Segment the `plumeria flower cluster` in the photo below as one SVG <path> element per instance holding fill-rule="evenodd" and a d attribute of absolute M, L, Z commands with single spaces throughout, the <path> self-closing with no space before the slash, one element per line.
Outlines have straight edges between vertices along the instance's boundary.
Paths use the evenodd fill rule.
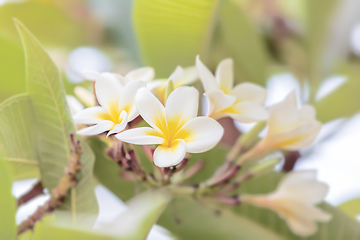
<path fill-rule="evenodd" d="M 302 236 L 309 236 L 317 231 L 316 221 L 328 221 L 330 216 L 314 205 L 323 200 L 328 190 L 326 184 L 317 181 L 315 172 L 310 171 L 287 174 L 274 193 L 263 195 L 241 195 L 237 199 L 228 195 L 233 190 L 249 178 L 258 176 L 253 172 L 238 174 L 242 166 L 251 160 L 257 169 L 262 169 L 263 164 L 256 161 L 275 150 L 297 151 L 310 145 L 315 139 L 321 128 L 321 124 L 315 119 L 315 109 L 311 105 L 298 106 L 295 93 L 291 93 L 282 101 L 266 109 L 265 104 L 267 92 L 262 86 L 246 82 L 234 85 L 233 62 L 230 58 L 220 62 L 214 74 L 203 64 L 198 55 L 195 67 L 183 68 L 178 66 L 168 79 L 154 79 L 155 71 L 149 67 L 136 69 L 124 75 L 112 73 L 101 73 L 89 72 L 85 73 L 86 78 L 94 81 L 94 94 L 83 89 L 77 89 L 77 93 L 86 103 L 87 108 L 75 111 L 74 120 L 81 128 L 78 133 L 84 135 L 98 135 L 104 133 L 114 141 L 121 143 L 121 152 L 114 148 L 119 145 L 114 144 L 112 151 L 108 152 L 111 157 L 127 169 L 131 169 L 143 179 L 147 179 L 156 186 L 180 182 L 200 171 L 203 165 L 200 161 L 187 170 L 184 168 L 190 155 L 209 151 L 219 143 L 224 134 L 224 130 L 217 120 L 227 117 L 242 123 L 267 123 L 267 132 L 264 138 L 257 141 L 259 131 L 253 136 L 255 140 L 248 150 L 241 152 L 244 140 L 250 137 L 244 133 L 230 151 L 236 158 L 228 158 L 224 165 L 194 191 L 205 196 L 221 189 L 221 194 L 214 195 L 218 202 L 233 205 L 243 202 L 271 209 L 284 218 L 293 232 Z M 164 179 L 157 185 L 156 175 L 147 176 L 133 154 L 127 150 L 126 144 L 140 145 L 146 155 L 158 168 Z M 200 92 L 190 85 L 200 78 L 204 91 L 204 100 L 202 104 L 206 110 L 203 116 L 198 116 Z M 136 124 L 128 124 L 136 119 L 144 120 L 146 126 L 136 127 Z M 279 163 L 275 161 L 265 161 L 266 169 L 274 169 L 273 163 Z M 175 179 L 168 181 L 170 167 L 173 172 L 178 171 Z M 136 178 L 125 173 L 123 177 L 129 180 Z M 120 160 L 116 156 L 116 152 L 120 152 Z"/>

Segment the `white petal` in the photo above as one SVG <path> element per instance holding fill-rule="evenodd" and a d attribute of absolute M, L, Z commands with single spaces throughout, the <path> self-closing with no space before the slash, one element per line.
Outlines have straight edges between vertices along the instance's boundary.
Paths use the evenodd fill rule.
<path fill-rule="evenodd" d="M 78 134 L 83 135 L 96 135 L 104 132 L 109 130 L 113 128 L 114 124 L 112 121 L 106 120 L 105 120 L 93 126 L 82 129 L 77 132 Z"/>
<path fill-rule="evenodd" d="M 286 175 L 279 185 L 278 189 L 274 195 L 279 198 L 285 198 L 292 199 L 303 202 L 309 204 L 315 204 L 323 201 L 325 197 L 328 192 L 329 188 L 327 184 L 317 181 L 316 176 L 316 171 L 311 171 L 307 171 L 291 172 Z"/>
<path fill-rule="evenodd" d="M 71 114 L 73 115 L 79 112 L 84 109 L 84 107 L 74 96 L 68 95 L 67 94 L 66 99 L 70 109 Z"/>
<path fill-rule="evenodd" d="M 196 117 L 185 124 L 180 130 L 176 136 L 177 139 L 179 137 L 185 141 L 186 145 L 187 152 L 194 153 L 198 153 L 207 151 L 211 149 L 218 144 L 221 139 L 223 135 L 224 131 L 221 125 L 215 120 L 211 118 L 207 117 Z"/>
<path fill-rule="evenodd" d="M 180 81 L 178 82 L 174 82 L 174 85 L 177 87 L 181 85 L 187 85 L 192 83 L 196 80 L 198 79 L 198 72 L 196 67 L 194 66 L 192 67 L 188 67 L 183 69 L 183 75 Z"/>
<path fill-rule="evenodd" d="M 273 141 L 274 144 L 276 144 L 276 147 L 289 150 L 298 150 L 304 148 L 308 146 L 315 140 L 319 133 L 321 129 L 322 125 L 319 121 L 314 121 L 312 122 L 307 122 L 288 131 L 285 131 L 281 133 L 267 136 L 268 141 Z"/>
<path fill-rule="evenodd" d="M 143 67 L 131 71 L 124 76 L 131 81 L 140 80 L 146 82 L 151 81 L 154 77 L 154 69 L 150 67 Z"/>
<path fill-rule="evenodd" d="M 114 107 L 118 108 L 119 97 L 122 91 L 123 87 L 122 85 L 116 78 L 112 77 L 102 77 L 96 81 L 95 84 L 96 97 L 101 106 L 105 109 L 110 113 L 113 109 Z"/>
<path fill-rule="evenodd" d="M 212 90 L 214 91 L 207 92 L 204 94 L 208 99 L 209 107 L 209 111 L 208 116 L 210 116 L 213 118 L 218 119 L 224 116 L 225 116 L 225 114 L 220 112 L 225 109 L 229 107 L 236 101 L 236 97 L 225 94 L 223 91 L 219 90 Z"/>
<path fill-rule="evenodd" d="M 161 132 L 162 130 L 160 129 L 165 129 L 166 127 L 165 113 L 165 109 L 163 105 L 161 103 L 149 90 L 145 88 L 141 88 L 137 93 L 136 95 L 135 104 L 139 113 L 146 122 L 155 129 Z"/>
<path fill-rule="evenodd" d="M 315 119 L 316 115 L 316 111 L 314 107 L 310 105 L 303 105 L 299 111 L 300 111 L 300 118 L 304 119 L 305 120 L 310 120 Z"/>
<path fill-rule="evenodd" d="M 130 81 L 122 75 L 114 73 L 107 72 L 100 74 L 100 79 L 112 79 L 118 82 L 123 86 Z"/>
<path fill-rule="evenodd" d="M 222 60 L 217 67 L 216 72 L 216 79 L 217 83 L 221 90 L 222 90 L 226 93 L 229 94 L 232 88 L 234 83 L 233 68 L 233 60 L 231 59 L 224 59 L 226 60 Z"/>
<path fill-rule="evenodd" d="M 265 102 L 267 95 L 267 91 L 263 88 L 255 84 L 249 83 L 242 83 L 237 85 L 232 89 L 231 94 L 237 97 L 237 100 L 242 101 L 256 102 L 263 105 Z"/>
<path fill-rule="evenodd" d="M 195 88 L 191 87 L 180 87 L 171 92 L 168 98 L 165 106 L 166 118 L 168 122 L 172 121 L 176 121 L 178 126 L 182 126 L 186 122 L 196 117 L 197 115 L 198 109 L 199 93 Z"/>
<path fill-rule="evenodd" d="M 128 82 L 130 83 L 126 84 L 121 94 L 119 101 L 119 110 L 126 110 L 128 114 L 129 120 L 130 121 L 131 121 L 138 116 L 138 111 L 136 110 L 135 103 L 135 98 L 137 91 L 141 88 L 145 86 L 145 83 L 141 80 L 135 80 L 137 81 Z"/>
<path fill-rule="evenodd" d="M 314 234 L 317 230 L 317 223 L 312 219 L 308 216 L 309 212 L 307 208 L 303 205 L 295 203 L 289 203 L 293 205 L 294 206 L 282 206 L 286 208 L 287 208 L 290 213 L 288 217 L 287 215 L 285 218 L 290 229 L 296 234 L 300 236 L 306 237 Z M 285 204 L 288 205 L 290 204 Z"/>
<path fill-rule="evenodd" d="M 167 167 L 174 166 L 178 164 L 184 159 L 186 152 L 186 146 L 184 141 L 180 139 L 173 141 L 170 147 L 165 146 L 161 145 L 157 147 L 154 153 L 154 163 L 159 167 Z"/>
<path fill-rule="evenodd" d="M 196 65 L 200 79 L 202 82 L 205 92 L 215 90 L 220 88 L 218 87 L 214 76 L 210 71 L 201 61 L 198 55 L 196 58 Z"/>
<path fill-rule="evenodd" d="M 100 78 L 100 73 L 93 71 L 84 71 L 82 74 L 83 77 L 88 80 L 95 81 Z"/>
<path fill-rule="evenodd" d="M 78 86 L 74 88 L 74 92 L 76 96 L 80 101 L 84 103 L 86 107 L 91 107 L 96 105 L 94 93 L 82 87 Z"/>
<path fill-rule="evenodd" d="M 124 131 L 116 135 L 115 136 L 115 137 L 124 142 L 130 143 L 132 144 L 145 145 L 160 144 L 164 142 L 164 139 L 158 136 L 157 132 L 153 129 L 148 127 L 139 127 L 141 128 L 136 128 Z"/>
<path fill-rule="evenodd" d="M 325 222 L 331 220 L 331 215 L 318 208 L 314 206 L 303 204 L 296 202 L 292 202 L 288 201 L 283 203 L 283 207 L 287 208 L 292 213 L 285 217 L 288 224 L 292 231 L 298 235 L 306 237 L 314 234 L 317 230 L 317 225 L 316 221 Z"/>
<path fill-rule="evenodd" d="M 295 92 L 292 92 L 281 102 L 269 108 L 269 122 L 268 124 L 269 128 L 269 132 L 279 132 L 293 128 L 298 122 L 299 120 L 299 113 L 297 105 L 296 95 Z"/>
<path fill-rule="evenodd" d="M 184 72 L 183 68 L 181 66 L 177 66 L 173 73 L 172 73 L 168 79 L 168 80 L 172 80 L 175 86 L 175 83 L 180 81 L 183 76 Z"/>
<path fill-rule="evenodd" d="M 124 130 L 126 128 L 128 121 L 128 116 L 126 111 L 122 111 L 119 117 L 119 121 L 120 119 L 122 120 L 120 124 L 116 124 L 113 128 L 107 135 L 107 137 L 111 135 L 111 134 L 115 134 L 120 132 Z"/>
<path fill-rule="evenodd" d="M 96 107 L 90 107 L 78 112 L 78 113 L 73 116 L 75 123 L 80 124 L 96 124 L 101 122 L 105 119 L 103 119 L 99 116 L 102 114 L 106 114 L 106 112 L 103 108 L 99 106 L 94 106 Z"/>
<path fill-rule="evenodd" d="M 233 118 L 235 120 L 244 123 L 251 123 L 266 120 L 268 117 L 268 113 L 264 108 L 263 106 L 258 103 L 252 102 L 240 102 L 231 107 L 232 109 L 235 113 L 229 113 L 229 116 Z"/>

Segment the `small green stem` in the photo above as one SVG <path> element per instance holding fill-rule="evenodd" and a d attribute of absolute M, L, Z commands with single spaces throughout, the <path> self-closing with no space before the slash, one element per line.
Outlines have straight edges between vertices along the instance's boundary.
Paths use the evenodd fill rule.
<path fill-rule="evenodd" d="M 264 129 L 266 125 L 265 121 L 256 124 L 248 133 L 244 134 L 241 135 L 238 139 L 235 144 L 230 151 L 227 156 L 227 161 L 230 162 L 234 162 L 236 158 L 244 147 L 246 149 L 254 145 L 254 144 L 257 140 L 258 136 L 263 129 Z"/>

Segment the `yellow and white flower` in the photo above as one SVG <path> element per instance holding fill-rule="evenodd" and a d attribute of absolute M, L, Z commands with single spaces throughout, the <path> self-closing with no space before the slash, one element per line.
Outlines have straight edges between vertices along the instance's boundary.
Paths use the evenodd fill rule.
<path fill-rule="evenodd" d="M 78 133 L 84 135 L 96 135 L 108 131 L 108 136 L 112 134 L 118 133 L 124 130 L 128 123 L 138 116 L 138 113 L 134 104 L 135 96 L 139 88 L 144 87 L 145 83 L 141 80 L 132 81 L 124 85 L 119 82 L 118 79 L 105 77 L 106 78 L 99 78 L 95 83 L 95 88 L 96 96 L 100 106 L 89 107 L 81 111 L 74 115 L 74 121 L 78 124 L 94 125 L 80 130 Z"/>
<path fill-rule="evenodd" d="M 300 108 L 298 108 L 295 92 L 292 92 L 281 102 L 269 108 L 268 130 L 265 137 L 259 144 L 258 148 L 267 149 L 272 149 L 276 148 L 288 150 L 298 150 L 309 146 L 315 139 L 321 129 L 322 124 L 315 119 L 315 109 L 309 105 L 305 105 Z"/>
<path fill-rule="evenodd" d="M 157 96 L 159 100 L 163 103 L 165 102 L 165 90 L 167 85 L 167 81 L 170 80 L 172 81 L 174 89 L 175 89 L 182 86 L 189 85 L 195 82 L 198 78 L 197 70 L 195 66 L 191 67 L 183 68 L 181 66 L 177 66 L 173 73 L 172 73 L 168 79 L 161 79 L 152 81 L 148 83 L 148 88 L 152 90 L 153 93 Z"/>
<path fill-rule="evenodd" d="M 251 83 L 241 83 L 233 87 L 234 82 L 233 71 L 233 63 L 232 59 L 226 59 L 220 62 L 216 70 L 215 77 L 210 71 L 200 60 L 198 55 L 196 61 L 197 69 L 205 91 L 204 95 L 207 98 L 208 106 L 206 115 L 218 120 L 223 117 L 228 116 L 239 122 L 246 123 L 250 123 L 265 120 L 269 116 L 263 106 L 267 96 L 266 90 L 259 86 Z"/>
<path fill-rule="evenodd" d="M 331 215 L 314 205 L 323 201 L 328 191 L 328 186 L 324 183 L 317 181 L 315 171 L 301 171 L 299 172 L 292 172 L 286 175 L 279 185 L 276 191 L 272 193 L 264 195 L 247 195 L 241 196 L 241 201 L 249 203 L 261 207 L 268 208 L 274 211 L 284 218 L 290 228 L 295 234 L 306 237 L 316 233 L 317 229 L 317 225 L 316 222 L 325 222 L 331 220 Z"/>
<path fill-rule="evenodd" d="M 147 89 L 143 88 L 138 91 L 135 102 L 137 108 L 142 118 L 152 127 L 144 127 L 127 130 L 116 135 L 119 140 L 134 144 L 146 145 L 159 144 L 154 153 L 154 163 L 160 167 L 167 167 L 177 165 L 184 159 L 186 152 L 193 153 L 198 153 L 207 151 L 214 147 L 220 140 L 223 134 L 223 129 L 219 123 L 213 119 L 208 117 L 197 117 L 198 105 L 198 91 L 192 87 L 179 87 L 169 94 L 165 108 L 158 99 Z"/>

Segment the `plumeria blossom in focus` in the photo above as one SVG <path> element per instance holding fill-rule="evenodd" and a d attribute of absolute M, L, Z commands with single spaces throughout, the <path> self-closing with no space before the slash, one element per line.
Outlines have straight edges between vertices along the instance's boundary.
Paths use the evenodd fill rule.
<path fill-rule="evenodd" d="M 127 130 L 116 135 L 119 140 L 133 144 L 146 145 L 159 144 L 154 153 L 154 163 L 160 167 L 170 167 L 178 164 L 184 159 L 186 152 L 193 153 L 198 153 L 207 151 L 214 147 L 220 140 L 223 134 L 223 129 L 219 123 L 213 119 L 208 117 L 197 117 L 198 105 L 198 91 L 192 87 L 179 87 L 169 94 L 165 107 L 148 89 L 143 88 L 138 91 L 135 102 L 137 108 L 142 118 L 152 127 L 144 127 Z"/>
<path fill-rule="evenodd" d="M 89 107 L 81 111 L 74 115 L 74 121 L 78 124 L 94 125 L 80 130 L 78 133 L 84 135 L 96 135 L 108 131 L 108 135 L 118 133 L 124 130 L 128 123 L 138 116 L 138 113 L 134 104 L 136 92 L 146 84 L 141 80 L 132 81 L 124 85 L 123 85 L 115 78 L 106 78 L 108 77 L 96 80 L 95 87 L 96 96 L 100 106 Z"/>
<path fill-rule="evenodd" d="M 322 124 L 315 119 L 315 109 L 309 105 L 305 105 L 300 108 L 298 108 L 296 96 L 295 92 L 292 92 L 281 102 L 269 108 L 268 130 L 264 139 L 259 143 L 258 148 L 267 149 L 271 149 L 276 148 L 288 150 L 298 150 L 309 146 L 315 139 L 321 129 Z"/>
<path fill-rule="evenodd" d="M 163 103 L 165 102 L 165 90 L 167 85 L 167 81 L 170 80 L 172 81 L 174 89 L 185 85 L 189 85 L 193 83 L 198 79 L 198 75 L 197 70 L 195 66 L 191 67 L 183 68 L 181 66 L 177 66 L 173 73 L 172 73 L 168 79 L 162 79 L 156 80 L 149 82 L 148 87 L 157 96 L 159 100 Z"/>
<path fill-rule="evenodd" d="M 267 111 L 263 108 L 267 95 L 266 90 L 259 86 L 251 83 L 241 83 L 233 87 L 234 82 L 233 71 L 233 63 L 232 59 L 226 59 L 220 62 L 216 70 L 215 77 L 210 71 L 200 60 L 199 56 L 197 56 L 196 61 L 197 69 L 205 91 L 204 95 L 207 99 L 208 107 L 206 115 L 218 120 L 223 117 L 228 116 L 239 122 L 246 123 L 250 123 L 260 121 L 267 119 L 268 115 Z"/>
<path fill-rule="evenodd" d="M 106 72 L 105 73 L 101 73 L 90 71 L 85 71 L 83 74 L 84 77 L 89 80 L 94 81 L 101 79 L 107 78 L 116 79 L 122 84 L 124 85 L 129 82 L 134 81 L 141 80 L 145 82 L 148 82 L 154 79 L 154 69 L 150 67 L 143 67 L 141 68 L 135 69 L 129 72 L 124 76 L 119 74 Z"/>
<path fill-rule="evenodd" d="M 295 234 L 306 237 L 316 233 L 317 229 L 317 225 L 316 222 L 325 222 L 331 220 L 331 215 L 314 205 L 323 201 L 328 191 L 328 186 L 324 183 L 317 181 L 315 171 L 302 171 L 298 172 L 294 172 L 288 173 L 280 183 L 276 191 L 272 193 L 264 195 L 245 195 L 241 197 L 241 201 L 244 202 L 250 203 L 257 206 L 268 208 L 278 213 L 281 217 L 285 219 L 289 227 Z"/>

